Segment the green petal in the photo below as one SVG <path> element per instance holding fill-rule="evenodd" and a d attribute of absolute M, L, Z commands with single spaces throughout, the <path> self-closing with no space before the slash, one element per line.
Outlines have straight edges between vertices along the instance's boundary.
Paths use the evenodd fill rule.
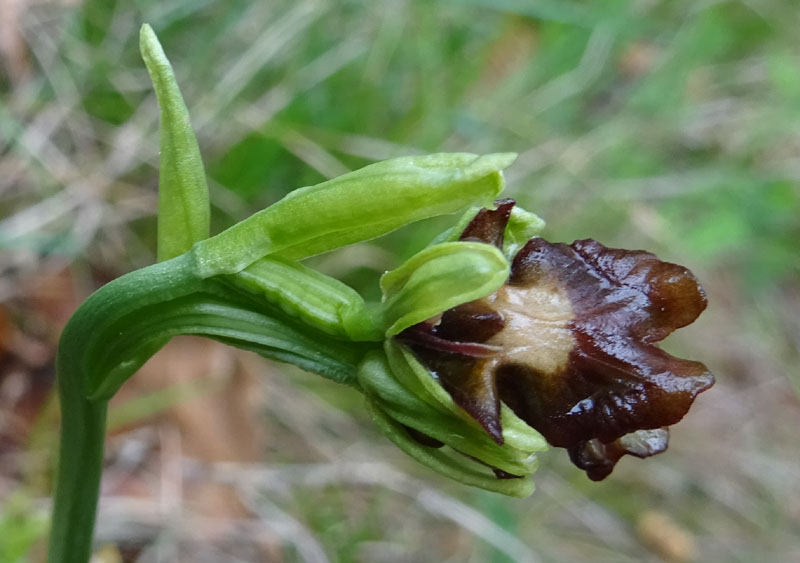
<path fill-rule="evenodd" d="M 381 279 L 381 286 L 384 296 L 383 300 L 384 322 L 387 327 L 386 336 L 393 336 L 412 325 L 421 322 L 457 305 L 486 296 L 501 287 L 509 276 L 509 263 L 498 249 L 488 244 L 473 242 L 451 242 L 428 247 L 411 258 L 398 268 L 385 274 Z"/>

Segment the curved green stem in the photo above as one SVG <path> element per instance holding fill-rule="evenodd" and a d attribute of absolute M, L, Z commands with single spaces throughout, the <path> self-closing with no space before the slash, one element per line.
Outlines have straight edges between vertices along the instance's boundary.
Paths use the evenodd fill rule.
<path fill-rule="evenodd" d="M 73 377 L 66 377 L 59 369 L 59 390 L 61 409 L 61 431 L 57 477 L 57 486 L 55 494 L 48 557 L 49 563 L 87 563 L 91 554 L 91 546 L 102 467 L 107 405 L 107 401 L 93 402 L 83 397 Z"/>
<path fill-rule="evenodd" d="M 57 361 L 58 386 L 62 411 L 61 439 L 49 555 L 50 563 L 84 563 L 89 559 L 102 466 L 107 401 L 125 381 L 173 336 L 180 334 L 202 335 L 257 353 L 268 358 L 290 363 L 338 382 L 356 386 L 357 365 L 369 349 L 380 347 L 379 343 L 338 339 L 285 313 L 277 305 L 234 291 L 226 281 L 214 278 L 202 280 L 196 275 L 191 257 L 187 254 L 128 274 L 99 289 L 73 315 L 62 334 Z"/>
<path fill-rule="evenodd" d="M 355 374 L 358 364 L 368 349 L 380 348 L 380 343 L 360 342 L 334 339 L 329 335 L 297 324 L 286 318 L 282 318 L 277 311 L 252 311 L 246 302 L 206 293 L 199 293 L 176 299 L 171 302 L 147 307 L 120 321 L 111 328 L 118 336 L 114 342 L 109 342 L 100 368 L 113 380 L 124 377 L 132 368 L 136 369 L 152 355 L 151 351 L 160 347 L 174 335 L 190 334 L 208 337 L 240 348 L 255 352 L 264 357 L 292 364 L 337 382 L 357 387 Z M 99 387 L 95 398 L 104 398 L 113 387 Z M 122 364 L 115 364 L 114 357 L 130 358 Z"/>

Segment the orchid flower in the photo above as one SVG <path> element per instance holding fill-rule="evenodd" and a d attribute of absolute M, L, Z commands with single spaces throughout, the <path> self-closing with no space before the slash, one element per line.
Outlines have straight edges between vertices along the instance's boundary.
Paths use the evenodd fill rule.
<path fill-rule="evenodd" d="M 439 154 L 388 159 L 311 187 L 299 188 L 271 206 L 209 238 L 206 176 L 187 110 L 169 64 L 152 29 L 142 27 L 141 52 L 153 80 L 161 112 L 161 159 L 159 189 L 158 263 L 124 275 L 96 291 L 76 311 L 62 333 L 57 361 L 62 426 L 49 561 L 85 563 L 89 558 L 101 474 L 107 405 L 120 386 L 175 334 L 200 335 L 294 365 L 362 392 L 367 410 L 381 431 L 404 451 L 437 472 L 470 485 L 513 496 L 531 494 L 538 453 L 550 445 L 567 448 L 573 460 L 594 479 L 605 477 L 622 454 L 646 457 L 666 448 L 665 426 L 676 423 L 713 379 L 702 364 L 673 358 L 653 345 L 672 331 L 693 321 L 705 306 L 705 296 L 687 269 L 657 260 L 651 253 L 607 249 L 593 240 L 554 245 L 536 237 L 545 223 L 507 199 L 493 203 L 504 187 L 503 170 L 515 160 L 515 154 Z M 302 264 L 301 259 L 377 237 L 427 217 L 463 212 L 455 226 L 381 279 L 382 302 L 368 304 L 355 290 Z"/>

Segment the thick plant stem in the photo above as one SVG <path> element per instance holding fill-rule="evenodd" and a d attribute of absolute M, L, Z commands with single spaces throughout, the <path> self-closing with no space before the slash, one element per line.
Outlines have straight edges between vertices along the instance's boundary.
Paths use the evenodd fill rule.
<path fill-rule="evenodd" d="M 91 554 L 92 539 L 101 475 L 104 447 L 107 401 L 89 401 L 83 395 L 79 375 L 59 369 L 58 378 L 62 423 L 57 481 L 48 555 L 48 563 L 87 563 Z"/>
<path fill-rule="evenodd" d="M 196 288 L 185 259 L 179 258 L 150 267 L 150 272 L 139 270 L 105 286 L 86 301 L 72 317 L 62 333 L 56 364 L 58 389 L 61 409 L 61 428 L 59 456 L 48 557 L 49 563 L 87 563 L 91 554 L 92 540 L 102 467 L 108 397 L 90 400 L 91 384 L 104 379 L 105 374 L 90 373 L 97 370 L 98 363 L 85 360 L 90 350 L 107 348 L 112 339 L 107 325 L 148 303 L 165 302 L 177 295 L 189 293 Z"/>

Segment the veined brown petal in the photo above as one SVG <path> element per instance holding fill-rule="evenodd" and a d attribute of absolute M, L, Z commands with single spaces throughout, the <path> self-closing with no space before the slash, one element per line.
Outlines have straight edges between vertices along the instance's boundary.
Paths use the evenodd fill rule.
<path fill-rule="evenodd" d="M 497 369 L 499 395 L 518 415 L 540 431 L 554 446 L 569 447 L 595 438 L 607 443 L 636 430 L 658 428 L 676 423 L 685 415 L 697 394 L 713 385 L 713 377 L 701 363 L 676 358 L 652 345 L 676 329 L 693 321 L 706 306 L 705 295 L 692 274 L 681 266 L 663 262 L 648 252 L 608 249 L 595 241 L 578 241 L 570 245 L 533 239 L 515 257 L 509 286 L 519 288 L 548 286 L 560 288 L 568 297 L 573 317 L 567 325 L 574 342 L 567 362 L 557 370 L 544 371 L 527 362 L 506 362 Z"/>
<path fill-rule="evenodd" d="M 503 438 L 498 412 L 503 401 L 553 445 L 567 448 L 573 461 L 593 479 L 603 479 L 624 454 L 647 457 L 665 450 L 667 443 L 665 431 L 657 430 L 675 423 L 685 415 L 698 394 L 713 385 L 714 379 L 702 363 L 672 357 L 654 345 L 678 328 L 691 324 L 706 307 L 706 296 L 689 269 L 663 261 L 649 252 L 610 249 L 593 240 L 581 240 L 569 245 L 532 238 L 513 259 L 509 283 L 488 297 L 445 311 L 437 324 L 425 324 L 431 345 L 418 338 L 409 344 L 459 405 L 483 425 L 496 440 Z M 481 210 L 465 230 L 462 237 L 502 247 L 502 234 L 514 202 L 502 199 L 495 210 Z M 479 356 L 466 354 L 470 342 L 488 346 L 497 353 Z M 453 349 L 442 346 L 442 340 L 454 343 Z"/>

